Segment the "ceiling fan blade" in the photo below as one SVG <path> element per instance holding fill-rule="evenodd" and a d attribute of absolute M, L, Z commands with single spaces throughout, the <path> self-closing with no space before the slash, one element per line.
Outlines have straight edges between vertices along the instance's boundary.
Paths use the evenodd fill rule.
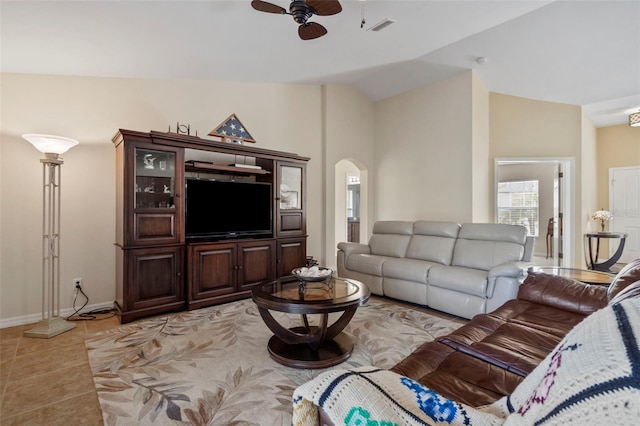
<path fill-rule="evenodd" d="M 303 40 L 308 40 L 318 38 L 328 33 L 325 27 L 315 22 L 307 23 L 299 26 L 298 31 L 299 37 Z"/>
<path fill-rule="evenodd" d="M 341 12 L 342 10 L 341 4 L 336 0 L 307 0 L 306 4 L 314 10 L 316 15 L 323 16 L 333 15 Z"/>
<path fill-rule="evenodd" d="M 263 12 L 281 14 L 285 14 L 287 13 L 286 9 L 274 4 L 267 2 L 259 0 L 252 0 L 251 5 L 254 9 Z"/>

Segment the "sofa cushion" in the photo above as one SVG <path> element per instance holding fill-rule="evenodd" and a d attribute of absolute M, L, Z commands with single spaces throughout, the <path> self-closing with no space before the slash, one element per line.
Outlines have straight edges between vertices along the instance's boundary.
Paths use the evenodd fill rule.
<path fill-rule="evenodd" d="M 461 225 L 458 238 L 473 240 L 482 240 L 513 243 L 519 245 L 524 246 L 526 241 L 527 231 L 525 227 L 517 225 L 490 223 L 466 223 Z"/>
<path fill-rule="evenodd" d="M 474 406 L 488 404 L 512 392 L 523 379 L 522 377 L 485 362 L 479 359 L 475 359 L 448 346 L 435 341 L 426 343 L 417 348 L 411 355 L 394 366 L 390 370 L 398 374 L 408 377 L 448 398 Z"/>
<path fill-rule="evenodd" d="M 371 254 L 382 256 L 395 257 L 404 257 L 413 231 L 413 223 L 401 221 L 379 221 L 374 224 L 373 233 L 369 241 L 369 245 L 371 250 Z"/>
<path fill-rule="evenodd" d="M 401 258 L 391 258 L 384 262 L 382 269 L 383 276 L 386 278 L 394 278 L 417 282 L 426 284 L 428 271 L 435 263 L 415 259 Z"/>
<path fill-rule="evenodd" d="M 429 270 L 428 281 L 428 285 L 443 288 L 447 290 L 460 292 L 476 296 L 485 297 L 487 292 L 487 272 L 482 270 L 460 267 L 450 266 L 434 265 Z"/>
<path fill-rule="evenodd" d="M 518 299 L 546 306 L 557 308 L 567 312 L 571 312 L 579 314 L 583 316 L 588 315 L 605 306 L 607 302 L 607 290 L 604 286 L 589 285 L 567 278 L 544 273 L 530 272 L 518 290 Z"/>
<path fill-rule="evenodd" d="M 382 256 L 365 254 L 353 254 L 346 259 L 346 265 L 348 269 L 362 273 L 378 276 L 382 276 L 382 267 L 384 262 L 392 258 L 386 256 Z"/>
<path fill-rule="evenodd" d="M 472 322 L 445 336 L 439 337 L 437 341 L 469 355 L 524 377 L 534 369 L 560 341 L 562 337 L 520 324 L 508 322 L 490 315 L 477 315 Z"/>
<path fill-rule="evenodd" d="M 496 403 L 497 409 L 501 404 L 510 414 L 504 424 L 530 425 L 539 424 L 551 425 L 581 424 L 598 425 L 636 425 L 640 416 L 640 378 L 638 368 L 640 361 L 640 299 L 632 298 L 608 306 L 587 317 L 581 324 L 574 328 L 544 361 L 506 398 Z"/>
<path fill-rule="evenodd" d="M 451 264 L 455 242 L 460 228 L 459 224 L 451 222 L 421 221 L 414 222 L 413 234 L 407 250 L 406 257 L 434 262 L 446 265 Z"/>
<path fill-rule="evenodd" d="M 640 258 L 637 258 L 623 267 L 616 276 L 609 287 L 607 296 L 611 301 L 618 293 L 631 284 L 637 281 L 640 281 Z"/>
<path fill-rule="evenodd" d="M 586 315 L 557 308 L 537 303 L 533 303 L 526 300 L 514 299 L 508 301 L 497 309 L 487 315 L 497 318 L 501 320 L 521 325 L 542 331 L 546 333 L 561 337 L 567 334 L 573 327 L 584 319 Z"/>
<path fill-rule="evenodd" d="M 507 262 L 521 261 L 524 251 L 524 247 L 526 240 L 526 228 L 521 226 L 500 224 L 463 224 L 458 235 L 454 250 L 452 265 L 484 270 L 488 270 L 494 266 Z"/>

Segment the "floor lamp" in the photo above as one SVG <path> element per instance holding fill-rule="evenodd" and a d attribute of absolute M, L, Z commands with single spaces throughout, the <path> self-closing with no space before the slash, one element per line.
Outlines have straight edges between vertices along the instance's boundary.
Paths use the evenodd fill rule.
<path fill-rule="evenodd" d="M 58 136 L 35 134 L 26 134 L 21 136 L 46 156 L 40 160 L 43 165 L 43 217 L 42 228 L 43 232 L 42 261 L 42 320 L 37 323 L 35 327 L 24 332 L 25 337 L 50 338 L 75 328 L 75 323 L 67 321 L 60 317 L 60 271 L 59 267 L 60 253 L 60 183 L 62 159 L 60 155 L 79 143 L 75 140 Z"/>

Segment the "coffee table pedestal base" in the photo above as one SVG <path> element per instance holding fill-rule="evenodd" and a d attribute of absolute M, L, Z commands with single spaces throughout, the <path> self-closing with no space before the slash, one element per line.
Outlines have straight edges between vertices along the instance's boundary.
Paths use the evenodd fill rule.
<path fill-rule="evenodd" d="M 317 350 L 312 350 L 308 344 L 287 344 L 276 336 L 272 336 L 268 343 L 268 350 L 271 357 L 277 362 L 289 367 L 314 369 L 331 367 L 346 361 L 351 355 L 354 345 L 350 337 L 342 332 L 331 340 L 324 341 Z M 304 327 L 297 327 L 290 330 L 299 334 L 304 331 Z"/>

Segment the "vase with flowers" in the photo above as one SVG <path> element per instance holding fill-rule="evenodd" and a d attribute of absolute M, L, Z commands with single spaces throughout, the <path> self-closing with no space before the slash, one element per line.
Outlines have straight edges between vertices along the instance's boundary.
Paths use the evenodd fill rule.
<path fill-rule="evenodd" d="M 600 222 L 601 228 L 601 232 L 605 232 L 605 222 L 606 222 L 612 219 L 613 217 L 612 213 L 603 209 L 602 209 L 598 211 L 597 211 L 592 215 L 592 219 L 601 221 Z"/>

